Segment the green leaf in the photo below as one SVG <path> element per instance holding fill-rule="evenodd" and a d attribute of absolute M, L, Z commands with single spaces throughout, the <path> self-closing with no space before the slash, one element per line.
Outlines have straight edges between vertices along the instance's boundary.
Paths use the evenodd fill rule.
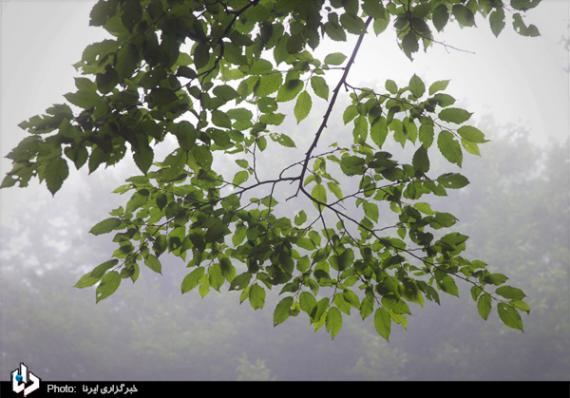
<path fill-rule="evenodd" d="M 364 212 L 366 216 L 366 217 L 375 222 L 378 222 L 379 218 L 379 213 L 378 206 L 374 203 L 368 202 L 364 202 L 363 205 Z"/>
<path fill-rule="evenodd" d="M 157 273 L 161 274 L 161 264 L 159 259 L 155 256 L 151 254 L 148 254 L 145 258 L 145 265 L 153 271 Z"/>
<path fill-rule="evenodd" d="M 111 16 L 112 16 L 115 10 L 115 4 L 108 2 L 97 2 L 93 7 L 90 12 L 90 26 L 103 26 L 109 18 Z"/>
<path fill-rule="evenodd" d="M 453 14 L 461 26 L 474 26 L 475 24 L 474 14 L 470 9 L 465 6 L 461 4 L 455 4 L 452 8 Z"/>
<path fill-rule="evenodd" d="M 147 144 L 143 144 L 138 146 L 135 150 L 133 157 L 136 164 L 143 174 L 146 174 L 152 164 L 154 156 L 154 152 Z"/>
<path fill-rule="evenodd" d="M 525 298 L 526 296 L 524 292 L 520 289 L 506 285 L 500 287 L 496 289 L 496 293 L 501 296 L 509 299 L 516 300 L 521 300 Z"/>
<path fill-rule="evenodd" d="M 360 300 L 358 296 L 355 292 L 351 290 L 345 289 L 343 292 L 343 297 L 345 301 L 351 304 L 354 308 L 359 309 L 360 307 Z"/>
<path fill-rule="evenodd" d="M 237 186 L 239 186 L 241 185 L 248 180 L 249 176 L 249 174 L 247 171 L 243 170 L 239 171 L 234 175 L 234 177 L 232 183 Z"/>
<path fill-rule="evenodd" d="M 513 13 L 513 27 L 515 31 L 519 34 L 523 36 L 531 37 L 535 37 L 540 35 L 538 28 L 532 24 L 527 26 L 524 21 L 520 13 Z"/>
<path fill-rule="evenodd" d="M 421 78 L 415 74 L 414 74 L 410 80 L 409 83 L 409 88 L 412 93 L 414 97 L 419 98 L 423 96 L 425 92 L 425 85 Z"/>
<path fill-rule="evenodd" d="M 108 218 L 103 220 L 92 227 L 89 232 L 94 235 L 99 235 L 107 233 L 118 228 L 121 224 L 121 220 L 118 218 Z"/>
<path fill-rule="evenodd" d="M 446 188 L 457 189 L 463 188 L 469 184 L 469 180 L 461 174 L 457 173 L 446 173 L 438 177 L 437 181 L 441 184 Z"/>
<path fill-rule="evenodd" d="M 49 190 L 53 195 L 60 189 L 62 185 L 64 180 L 68 177 L 69 173 L 67 161 L 59 157 L 48 161 L 45 167 L 45 174 L 46 184 Z"/>
<path fill-rule="evenodd" d="M 355 143 L 362 143 L 366 142 L 367 137 L 368 133 L 368 123 L 367 118 L 363 115 L 361 115 L 356 118 L 354 125 L 353 135 Z"/>
<path fill-rule="evenodd" d="M 162 193 L 156 197 L 156 203 L 159 209 L 164 209 L 168 203 L 168 199 L 166 195 Z"/>
<path fill-rule="evenodd" d="M 223 284 L 225 280 L 221 267 L 219 263 L 217 263 L 208 268 L 208 282 L 211 287 L 218 291 Z"/>
<path fill-rule="evenodd" d="M 324 99 L 324 100 L 328 100 L 329 94 L 329 88 L 324 78 L 320 76 L 313 76 L 311 79 L 311 86 L 316 95 Z"/>
<path fill-rule="evenodd" d="M 220 219 L 216 218 L 210 222 L 204 238 L 208 242 L 216 242 L 222 239 L 229 230 L 228 229 L 225 223 L 223 223 Z"/>
<path fill-rule="evenodd" d="M 280 87 L 277 94 L 276 100 L 280 102 L 287 102 L 293 100 L 299 93 L 304 88 L 303 84 L 300 80 L 296 79 L 291 79 L 293 80 L 288 80 L 285 84 Z"/>
<path fill-rule="evenodd" d="M 137 67 L 139 62 L 139 57 L 137 49 L 133 44 L 126 44 L 118 51 L 117 55 L 117 59 L 116 70 L 118 74 L 120 79 L 129 78 L 133 73 Z"/>
<path fill-rule="evenodd" d="M 326 203 L 327 199 L 327 195 L 325 187 L 321 184 L 316 184 L 313 189 L 311 193 L 311 196 L 320 202 L 325 203 Z"/>
<path fill-rule="evenodd" d="M 307 216 L 304 210 L 300 210 L 295 217 L 294 220 L 295 225 L 299 226 L 301 225 L 307 220 Z"/>
<path fill-rule="evenodd" d="M 98 279 L 99 279 L 103 276 L 106 271 L 117 265 L 119 261 L 116 259 L 112 259 L 96 266 L 91 272 L 90 275 Z"/>
<path fill-rule="evenodd" d="M 371 140 L 381 149 L 384 144 L 388 134 L 387 122 L 385 118 L 381 117 L 372 123 L 370 130 Z"/>
<path fill-rule="evenodd" d="M 315 307 L 311 312 L 310 316 L 313 323 L 317 323 L 322 320 L 324 323 L 324 315 L 329 305 L 329 298 L 325 297 L 318 301 L 316 306 Z"/>
<path fill-rule="evenodd" d="M 412 60 L 412 54 L 418 51 L 419 49 L 418 37 L 417 36 L 414 32 L 410 31 L 404 37 L 401 44 L 404 52 L 409 59 Z"/>
<path fill-rule="evenodd" d="M 390 17 L 388 13 L 386 13 L 385 17 L 375 18 L 373 24 L 373 29 L 376 36 L 377 36 L 386 30 L 390 22 Z"/>
<path fill-rule="evenodd" d="M 397 94 L 398 90 L 398 87 L 395 81 L 390 79 L 388 79 L 387 81 L 386 79 L 385 86 L 386 90 L 393 94 Z"/>
<path fill-rule="evenodd" d="M 247 230 L 244 228 L 238 228 L 232 237 L 232 242 L 234 246 L 237 246 L 241 244 L 245 239 L 247 235 Z"/>
<path fill-rule="evenodd" d="M 419 131 L 419 139 L 423 146 L 427 149 L 432 145 L 433 141 L 434 133 L 434 129 L 433 124 L 426 123 L 422 123 L 420 126 Z"/>
<path fill-rule="evenodd" d="M 441 242 L 452 247 L 456 247 L 459 246 L 468 240 L 468 236 L 462 234 L 460 233 L 455 232 L 447 234 L 445 236 L 441 238 Z"/>
<path fill-rule="evenodd" d="M 447 6 L 443 4 L 440 4 L 440 5 L 436 7 L 432 15 L 432 21 L 438 32 L 442 31 L 445 26 L 447 23 L 449 18 L 449 14 Z"/>
<path fill-rule="evenodd" d="M 463 147 L 467 152 L 472 154 L 475 155 L 480 156 L 480 152 L 479 149 L 478 144 L 463 139 L 462 138 L 461 143 Z"/>
<path fill-rule="evenodd" d="M 0 188 L 6 188 L 14 186 L 18 181 L 17 179 L 10 175 L 6 175 L 3 179 L 1 185 L 0 183 Z"/>
<path fill-rule="evenodd" d="M 199 267 L 194 270 L 185 276 L 182 282 L 181 287 L 181 293 L 183 294 L 188 292 L 195 288 L 199 284 L 201 279 L 205 272 L 205 270 L 203 267 Z"/>
<path fill-rule="evenodd" d="M 470 290 L 471 296 L 474 301 L 477 301 L 478 297 L 483 293 L 483 289 L 477 285 L 473 285 Z"/>
<path fill-rule="evenodd" d="M 74 287 L 79 288 L 85 288 L 93 285 L 98 282 L 100 278 L 96 278 L 94 277 L 89 273 L 88 273 L 84 275 L 75 283 Z"/>
<path fill-rule="evenodd" d="M 373 296 L 367 294 L 363 299 L 361 302 L 360 307 L 360 313 L 362 320 L 366 319 L 373 312 L 374 308 L 374 300 Z"/>
<path fill-rule="evenodd" d="M 339 184 L 335 183 L 336 182 L 328 181 L 327 184 L 328 189 L 334 194 L 337 199 L 341 199 L 344 196 Z"/>
<path fill-rule="evenodd" d="M 273 323 L 274 327 L 284 322 L 288 318 L 290 314 L 290 310 L 293 303 L 293 297 L 285 297 L 279 302 L 275 308 L 273 315 Z"/>
<path fill-rule="evenodd" d="M 79 288 L 83 288 L 91 286 L 98 282 L 107 270 L 117 265 L 119 261 L 117 259 L 113 259 L 102 263 L 97 266 L 91 271 L 82 276 L 76 283 L 73 287 Z"/>
<path fill-rule="evenodd" d="M 249 166 L 249 164 L 247 160 L 245 159 L 239 159 L 235 160 L 236 163 L 237 164 L 242 168 L 247 169 Z"/>
<path fill-rule="evenodd" d="M 247 287 L 248 284 L 251 279 L 251 273 L 247 272 L 245 272 L 233 278 L 232 282 L 231 282 L 229 290 L 241 290 Z"/>
<path fill-rule="evenodd" d="M 343 64 L 347 57 L 343 53 L 337 52 L 335 52 L 327 55 L 324 60 L 325 64 L 337 66 Z"/>
<path fill-rule="evenodd" d="M 264 75 L 260 77 L 259 82 L 255 89 L 255 95 L 259 97 L 267 96 L 279 90 L 282 84 L 282 78 L 281 74 L 277 73 L 278 74 L 270 74 Z"/>
<path fill-rule="evenodd" d="M 192 124 L 187 121 L 182 121 L 177 124 L 173 132 L 176 136 L 178 142 L 180 146 L 186 150 L 190 150 L 195 144 L 195 142 L 199 135 L 195 128 Z"/>
<path fill-rule="evenodd" d="M 333 339 L 337 336 L 340 331 L 342 327 L 342 315 L 337 307 L 329 307 L 326 317 L 326 329 L 329 333 Z"/>
<path fill-rule="evenodd" d="M 210 49 L 208 45 L 204 42 L 198 42 L 194 50 L 194 62 L 196 69 L 200 69 L 208 64 L 210 56 L 209 53 Z"/>
<path fill-rule="evenodd" d="M 226 257 L 222 257 L 220 260 L 220 267 L 222 276 L 229 282 L 231 283 L 233 280 L 235 276 L 236 270 L 229 259 Z"/>
<path fill-rule="evenodd" d="M 237 91 L 232 87 L 228 85 L 219 85 L 221 86 L 217 86 L 213 89 L 213 93 L 218 97 L 221 98 L 225 101 L 229 101 L 238 97 L 239 95 Z"/>
<path fill-rule="evenodd" d="M 68 93 L 63 96 L 72 104 L 84 109 L 88 109 L 96 106 L 100 102 L 100 98 L 98 94 L 94 91 L 80 90 L 74 93 Z"/>
<path fill-rule="evenodd" d="M 102 276 L 100 284 L 96 287 L 96 301 L 97 303 L 113 294 L 119 287 L 121 282 L 121 278 L 119 273 L 115 271 L 111 271 Z"/>
<path fill-rule="evenodd" d="M 485 135 L 478 129 L 474 127 L 470 126 L 463 126 L 458 129 L 458 134 L 465 140 L 475 143 L 484 143 L 488 141 L 485 139 Z"/>
<path fill-rule="evenodd" d="M 438 147 L 440 151 L 446 159 L 450 162 L 461 166 L 463 158 L 462 151 L 460 145 L 454 137 L 452 133 L 447 131 L 441 131 L 438 137 Z"/>
<path fill-rule="evenodd" d="M 343 121 L 345 125 L 355 118 L 358 114 L 358 110 L 355 105 L 351 105 L 347 107 L 343 113 Z"/>
<path fill-rule="evenodd" d="M 334 41 L 346 41 L 346 34 L 344 30 L 340 25 L 338 22 L 335 22 L 329 21 L 324 24 L 324 29 L 326 34 Z"/>
<path fill-rule="evenodd" d="M 391 333 L 391 317 L 388 311 L 383 307 L 379 307 L 376 311 L 374 315 L 374 325 L 377 332 L 383 338 L 388 341 Z"/>
<path fill-rule="evenodd" d="M 453 123 L 460 124 L 468 120 L 473 114 L 461 108 L 446 108 L 439 113 L 439 118 L 444 121 Z"/>
<path fill-rule="evenodd" d="M 204 169 L 209 170 L 211 167 L 213 160 L 212 152 L 208 147 L 196 145 L 191 148 L 191 153 L 200 167 Z"/>
<path fill-rule="evenodd" d="M 427 149 L 422 145 L 416 151 L 413 156 L 412 164 L 413 164 L 415 170 L 421 173 L 425 173 L 429 171 L 430 165 Z"/>
<path fill-rule="evenodd" d="M 447 293 L 454 296 L 459 297 L 459 291 L 457 286 L 454 280 L 451 276 L 447 275 L 444 275 L 438 282 L 441 289 L 442 290 Z"/>
<path fill-rule="evenodd" d="M 294 114 L 298 124 L 309 115 L 312 105 L 312 101 L 311 97 L 307 91 L 303 91 L 297 98 L 296 104 L 294 108 Z"/>
<path fill-rule="evenodd" d="M 497 38 L 504 28 L 506 24 L 505 23 L 505 15 L 504 11 L 502 7 L 497 8 L 490 14 L 489 19 L 490 26 L 493 33 Z"/>
<path fill-rule="evenodd" d="M 525 302 L 521 300 L 514 300 L 510 302 L 510 304 L 521 310 L 527 312 L 525 313 L 530 313 L 530 306 Z"/>
<path fill-rule="evenodd" d="M 487 320 L 489 315 L 492 308 L 492 299 L 490 295 L 486 293 L 483 293 L 479 298 L 477 304 L 477 308 L 480 315 L 484 320 Z"/>
<path fill-rule="evenodd" d="M 265 298 L 266 294 L 264 289 L 260 286 L 257 284 L 253 284 L 250 288 L 249 293 L 249 297 L 250 303 L 253 309 L 255 310 L 263 308 L 263 307 L 265 303 Z"/>
<path fill-rule="evenodd" d="M 352 265 L 354 261 L 354 253 L 352 249 L 344 249 L 339 255 L 335 255 L 333 258 L 335 263 L 339 270 L 343 270 L 346 269 Z"/>
<path fill-rule="evenodd" d="M 342 171 L 348 176 L 358 175 L 362 175 L 365 170 L 365 160 L 359 157 L 350 155 L 346 155 L 341 158 L 341 163 L 340 163 Z"/>
<path fill-rule="evenodd" d="M 512 7 L 517 10 L 526 11 L 535 7 L 543 0 L 511 0 L 510 2 Z"/>
<path fill-rule="evenodd" d="M 210 289 L 209 278 L 205 273 L 201 278 L 198 290 L 199 290 L 199 294 L 201 298 L 203 298 L 208 294 Z"/>
<path fill-rule="evenodd" d="M 484 281 L 487 283 L 491 283 L 497 286 L 498 286 L 504 283 L 509 279 L 506 275 L 499 273 L 493 273 L 485 276 Z"/>
<path fill-rule="evenodd" d="M 443 93 L 437 93 L 433 97 L 439 106 L 443 107 L 447 107 L 454 104 L 457 101 L 453 97 L 447 94 Z"/>
<path fill-rule="evenodd" d="M 309 292 L 304 291 L 300 294 L 299 299 L 300 306 L 301 310 L 305 312 L 310 315 L 310 314 L 316 306 L 317 302 L 314 296 Z"/>
<path fill-rule="evenodd" d="M 356 15 L 345 13 L 340 16 L 340 21 L 343 27 L 349 32 L 355 34 L 359 34 L 363 32 L 365 27 L 364 23 L 361 18 Z"/>
<path fill-rule="evenodd" d="M 212 122 L 217 126 L 225 128 L 231 128 L 231 124 L 232 124 L 230 117 L 224 112 L 218 110 L 214 110 L 213 112 L 212 110 Z"/>
<path fill-rule="evenodd" d="M 507 326 L 519 330 L 523 331 L 523 323 L 519 313 L 514 307 L 508 304 L 503 303 L 499 303 L 497 309 L 498 307 L 498 312 L 500 320 Z"/>
<path fill-rule="evenodd" d="M 437 92 L 445 90 L 448 87 L 450 80 L 440 80 L 442 81 L 437 81 L 431 84 L 429 88 L 429 95 L 433 95 Z"/>
<path fill-rule="evenodd" d="M 425 214 L 430 215 L 434 214 L 434 212 L 429 203 L 422 202 L 418 202 L 414 204 L 414 207 L 421 212 Z"/>
<path fill-rule="evenodd" d="M 386 14 L 386 12 L 381 2 L 380 2 L 376 0 L 364 0 L 362 7 L 363 11 L 369 16 L 373 17 L 374 18 L 385 18 Z"/>
<path fill-rule="evenodd" d="M 452 213 L 439 212 L 435 212 L 435 224 L 432 224 L 432 227 L 437 228 L 445 228 L 453 226 L 457 221 L 456 217 L 451 214 Z"/>
<path fill-rule="evenodd" d="M 153 106 L 157 106 L 159 107 L 167 105 L 177 100 L 178 98 L 176 94 L 172 90 L 163 87 L 153 88 L 149 96 L 149 100 Z"/>

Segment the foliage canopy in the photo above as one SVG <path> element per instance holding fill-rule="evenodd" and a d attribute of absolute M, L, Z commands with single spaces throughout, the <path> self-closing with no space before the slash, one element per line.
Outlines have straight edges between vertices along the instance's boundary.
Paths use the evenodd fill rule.
<path fill-rule="evenodd" d="M 26 187 L 32 177 L 38 177 L 54 195 L 69 175 L 69 161 L 78 169 L 86 165 L 89 172 L 118 163 L 130 149 L 141 174 L 130 178 L 114 192 L 130 195 L 124 206 L 116 209 L 89 231 L 94 235 L 113 233 L 118 247 L 109 259 L 81 277 L 75 286 L 83 288 L 96 285 L 96 302 L 113 295 L 124 279 L 138 280 L 141 264 L 161 274 L 161 255 L 167 252 L 186 261 L 189 271 L 181 283 L 182 294 L 197 289 L 202 297 L 225 286 L 240 292 L 240 302 L 248 300 L 253 309 L 264 308 L 267 292 L 277 288 L 281 297 L 274 310 L 274 326 L 304 311 L 316 330 L 324 327 L 333 338 L 341 331 L 344 316 L 356 309 L 363 319 L 370 317 L 378 334 L 388 340 L 393 322 L 406 328 L 409 303 L 439 302 L 439 292 L 459 296 L 458 280 L 468 283 L 479 314 L 487 320 L 495 303 L 498 315 L 507 326 L 523 330 L 520 312 L 530 312 L 523 290 L 507 285 L 508 276 L 490 271 L 484 261 L 464 257 L 468 236 L 448 230 L 459 221 L 453 214 L 432 209 L 422 196 L 445 196 L 448 189 L 461 189 L 470 182 L 456 170 L 437 176 L 430 175 L 430 153 L 440 152 L 447 161 L 461 168 L 464 152 L 479 156 L 479 145 L 487 141 L 483 132 L 468 123 L 473 114 L 455 105 L 455 99 L 447 93 L 448 81 L 425 82 L 415 74 L 404 86 L 388 79 L 383 92 L 350 84 L 348 75 L 369 29 L 380 35 L 391 24 L 396 31 L 399 47 L 411 60 L 422 44 L 426 51 L 433 43 L 454 48 L 433 38 L 435 33 L 454 23 L 462 27 L 475 27 L 477 18 L 487 19 L 496 37 L 504 28 L 509 13 L 514 31 L 525 36 L 538 36 L 538 28 L 524 23 L 523 14 L 541 0 L 511 0 L 509 6 L 501 0 L 293 0 L 287 1 L 265 0 L 99 0 L 91 11 L 91 25 L 103 27 L 113 37 L 87 46 L 76 67 L 84 76 L 75 79 L 77 90 L 64 96 L 69 104 L 57 104 L 19 125 L 31 134 L 6 156 L 14 163 L 1 185 Z M 327 101 L 326 111 L 303 158 L 282 169 L 271 179 L 259 179 L 256 156 L 275 145 L 290 148 L 297 146 L 292 135 L 273 131 L 289 116 L 279 112 L 281 103 L 294 102 L 293 116 L 299 124 L 310 115 L 314 101 Z M 341 91 L 348 92 L 350 103 L 342 112 L 343 121 L 354 138 L 351 146 L 334 145 L 325 152 L 315 151 Z M 312 53 L 323 39 L 349 41 L 355 39 L 351 54 L 332 53 L 320 60 Z M 415 146 L 409 163 L 398 162 L 383 146 L 389 138 L 403 146 Z M 230 177 L 215 169 L 213 160 L 220 154 L 234 158 L 239 170 Z M 162 159 L 155 159 L 154 147 L 170 135 L 176 138 L 178 147 Z M 285 200 L 306 200 L 307 204 L 291 218 L 277 215 Z M 397 222 L 379 227 L 384 206 L 392 212 Z M 293 195 L 281 199 L 277 189 L 287 183 L 295 187 Z M 331 89 L 324 76 L 335 69 L 341 76 Z M 357 191 L 345 194 L 349 180 L 357 181 Z"/>

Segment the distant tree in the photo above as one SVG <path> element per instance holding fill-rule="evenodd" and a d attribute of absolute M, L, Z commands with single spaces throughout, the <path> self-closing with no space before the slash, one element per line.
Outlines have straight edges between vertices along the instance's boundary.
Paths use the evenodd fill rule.
<path fill-rule="evenodd" d="M 161 273 L 160 256 L 167 251 L 185 260 L 191 270 L 181 283 L 182 294 L 198 287 L 201 297 L 227 284 L 255 309 L 263 308 L 267 291 L 278 288 L 283 296 L 274 310 L 274 326 L 305 311 L 316 330 L 324 326 L 333 338 L 340 332 L 344 315 L 356 308 L 364 319 L 372 316 L 376 332 L 388 340 L 393 322 L 406 326 L 409 302 L 439 301 L 439 291 L 458 296 L 457 279 L 469 284 L 480 315 L 486 320 L 496 301 L 499 317 L 509 328 L 524 329 L 520 313 L 529 311 L 523 290 L 507 285 L 507 276 L 489 271 L 485 262 L 463 256 L 468 237 L 458 232 L 440 233 L 456 224 L 456 216 L 432 209 L 429 203 L 417 201 L 425 195 L 445 196 L 448 189 L 461 189 L 470 182 L 457 171 L 430 177 L 430 147 L 435 146 L 447 161 L 461 167 L 464 151 L 479 156 L 479 145 L 487 141 L 481 130 L 467 124 L 473 113 L 455 106 L 455 99 L 445 92 L 449 82 L 440 80 L 427 85 L 416 74 L 403 86 L 387 79 L 384 92 L 351 84 L 348 77 L 366 35 L 371 28 L 379 36 L 392 21 L 400 48 L 411 60 L 422 44 L 425 50 L 434 43 L 455 48 L 434 38 L 433 29 L 441 31 L 450 23 L 473 28 L 477 14 L 488 19 L 493 33 L 498 36 L 506 24 L 506 13 L 511 14 L 513 30 L 524 36 L 538 36 L 538 28 L 525 23 L 521 14 L 538 5 L 540 0 L 510 0 L 510 7 L 501 0 L 296 0 L 284 1 L 262 0 L 101 0 L 92 8 L 90 25 L 104 27 L 113 37 L 87 46 L 76 67 L 85 77 L 76 78 L 77 91 L 64 95 L 69 104 L 59 104 L 19 125 L 31 134 L 7 155 L 14 165 L 0 186 L 27 186 L 32 177 L 38 177 L 54 195 L 68 176 L 70 160 L 78 170 L 86 164 L 90 172 L 121 161 L 130 147 L 134 161 L 143 174 L 131 177 L 114 192 L 132 194 L 127 202 L 90 230 L 93 236 L 113 232 L 118 247 L 110 259 L 83 276 L 75 285 L 80 288 L 96 285 L 96 302 L 113 295 L 124 279 L 138 280 L 140 263 Z M 293 115 L 299 123 L 308 117 L 316 97 L 327 101 L 326 111 L 303 157 L 266 179 L 259 178 L 259 152 L 276 152 L 273 143 L 289 148 L 296 146 L 293 136 L 273 131 L 288 116 L 279 112 L 281 103 L 295 101 Z M 341 91 L 347 90 L 351 102 L 342 114 L 354 137 L 349 147 L 334 145 L 325 152 L 316 151 Z M 323 38 L 345 42 L 351 34 L 357 38 L 350 54 L 332 53 L 320 60 L 312 54 Z M 417 146 L 409 163 L 395 161 L 393 154 L 381 149 L 389 135 L 397 144 Z M 229 178 L 212 166 L 216 153 L 234 159 L 240 169 Z M 154 148 L 169 136 L 175 137 L 179 146 L 163 159 L 155 159 Z M 279 200 L 303 200 L 292 217 L 279 217 Z M 396 216 L 394 224 L 379 226 L 381 205 Z M 335 69 L 340 76 L 331 90 L 323 76 Z M 295 188 L 288 197 L 276 189 L 288 183 Z M 354 179 L 358 185 L 355 191 L 344 193 Z"/>
<path fill-rule="evenodd" d="M 266 367 L 265 361 L 258 359 L 253 363 L 247 359 L 247 355 L 243 354 L 239 359 L 239 364 L 237 368 L 237 375 L 236 380 L 241 381 L 269 381 L 274 380 L 269 369 Z"/>

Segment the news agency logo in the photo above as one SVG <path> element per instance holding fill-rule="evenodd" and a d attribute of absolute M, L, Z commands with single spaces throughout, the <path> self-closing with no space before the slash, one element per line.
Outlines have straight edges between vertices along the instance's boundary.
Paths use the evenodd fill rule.
<path fill-rule="evenodd" d="M 12 373 L 12 390 L 17 394 L 23 392 L 23 396 L 25 397 L 31 393 L 39 389 L 40 383 L 40 379 L 30 371 L 24 363 L 21 363 L 19 368 L 14 370 Z"/>

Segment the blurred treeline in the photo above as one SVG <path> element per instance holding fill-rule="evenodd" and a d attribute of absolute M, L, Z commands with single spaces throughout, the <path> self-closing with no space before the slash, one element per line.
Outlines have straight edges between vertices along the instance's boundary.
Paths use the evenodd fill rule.
<path fill-rule="evenodd" d="M 90 267 L 106 260 L 113 249 L 113 243 L 87 234 L 89 226 L 104 217 L 104 212 L 121 203 L 124 198 L 113 198 L 94 181 L 86 181 L 76 193 L 45 202 L 32 197 L 21 205 L 21 214 L 0 231 L 0 301 L 0 374 L 6 374 L 23 361 L 44 380 L 211 380 L 337 380 L 470 379 L 545 380 L 570 378 L 569 201 L 569 142 L 535 146 L 520 126 L 497 126 L 488 120 L 484 124 L 493 141 L 484 146 L 482 158 L 468 158 L 462 172 L 472 181 L 470 187 L 440 200 L 433 206 L 457 214 L 459 230 L 470 236 L 469 247 L 471 256 L 487 261 L 492 269 L 504 272 L 528 294 L 532 309 L 523 334 L 506 329 L 494 316 L 486 322 L 480 318 L 464 284 L 461 299 L 445 297 L 441 306 L 433 305 L 414 309 L 407 331 L 395 330 L 389 344 L 378 337 L 369 321 L 363 323 L 355 313 L 334 342 L 323 332 L 313 333 L 302 314 L 273 329 L 271 300 L 264 310 L 255 312 L 239 302 L 237 293 L 213 293 L 201 300 L 196 292 L 181 296 L 178 286 L 185 272 L 183 263 L 176 259 L 165 260 L 163 277 L 145 271 L 135 286 L 125 282 L 117 294 L 96 306 L 93 290 L 83 291 L 72 288 L 78 277 Z"/>

